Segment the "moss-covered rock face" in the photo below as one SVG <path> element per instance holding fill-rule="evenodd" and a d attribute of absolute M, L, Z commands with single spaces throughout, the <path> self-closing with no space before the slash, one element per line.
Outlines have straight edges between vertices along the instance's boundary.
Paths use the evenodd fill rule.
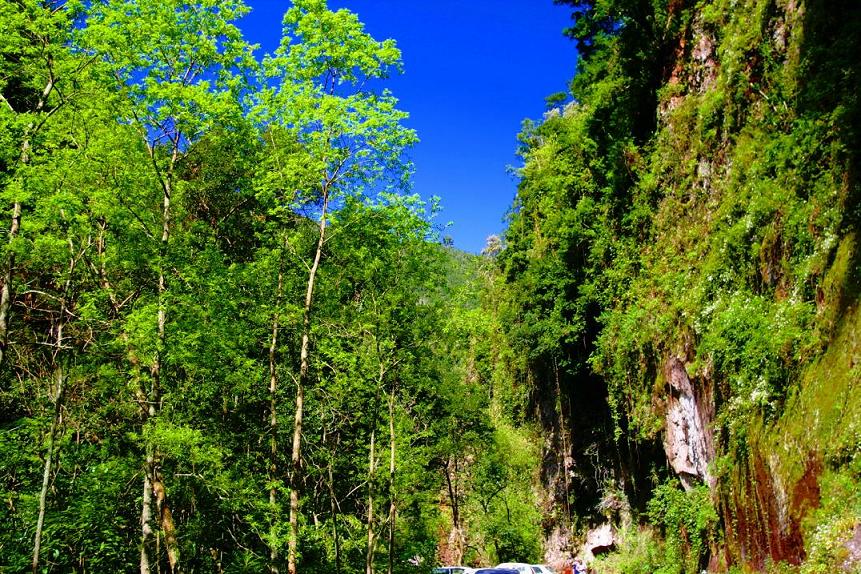
<path fill-rule="evenodd" d="M 766 570 L 782 563 L 805 572 L 836 571 L 851 562 L 851 541 L 861 517 L 855 496 L 839 509 L 833 498 L 861 491 L 861 371 L 858 226 L 861 219 L 858 182 L 861 4 L 847 0 L 594 1 L 566 1 L 575 8 L 572 32 L 584 55 L 572 87 L 577 102 L 522 133 L 524 163 L 518 197 L 500 260 L 509 288 L 510 341 L 525 354 L 534 390 L 569 406 L 569 424 L 544 416 L 547 429 L 579 432 L 579 438 L 553 442 L 570 446 L 575 480 L 579 469 L 603 468 L 604 482 L 576 479 L 562 498 L 587 500 L 573 511 L 596 508 L 604 493 L 621 487 L 642 522 L 651 522 L 665 538 L 664 571 L 725 570 L 734 567 Z M 689 528 L 673 529 L 653 512 L 649 521 L 645 509 L 655 487 L 677 474 L 691 493 L 703 481 L 718 519 L 702 547 L 694 548 Z M 606 387 L 609 418 L 595 417 L 594 393 Z M 615 430 L 613 440 L 604 440 L 608 422 Z"/>

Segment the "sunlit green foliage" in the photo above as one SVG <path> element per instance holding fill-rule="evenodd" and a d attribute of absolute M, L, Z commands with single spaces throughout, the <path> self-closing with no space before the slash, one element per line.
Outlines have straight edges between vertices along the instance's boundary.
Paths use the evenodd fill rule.
<path fill-rule="evenodd" d="M 458 289 L 481 290 L 470 258 L 441 248 L 431 222 L 437 208 L 405 193 L 411 168 L 403 152 L 416 140 L 394 98 L 378 84 L 399 68 L 400 53 L 392 40 L 375 41 L 351 11 L 329 11 L 322 0 L 296 1 L 284 17 L 284 42 L 258 63 L 233 22 L 249 9 L 239 1 L 49 3 L 0 1 L 0 122 L 0 181 L 9 219 L 19 206 L 21 227 L 4 246 L 4 265 L 12 270 L 9 353 L 0 377 L 0 570 L 25 571 L 32 563 L 41 493 L 46 501 L 38 572 L 143 572 L 141 545 L 149 545 L 151 570 L 169 570 L 169 540 L 181 571 L 261 572 L 274 567 L 269 548 L 286 545 L 292 405 L 308 265 L 316 248 L 322 173 L 328 180 L 331 205 L 313 309 L 311 365 L 303 433 L 299 566 L 303 572 L 363 572 L 369 526 L 377 533 L 371 564 L 381 571 L 423 572 L 436 563 L 440 531 L 448 527 L 444 506 L 444 460 L 490 446 L 520 462 L 504 469 L 509 481 L 503 500 L 520 522 L 475 526 L 476 535 L 494 531 L 492 542 L 538 554 L 535 508 L 521 494 L 530 492 L 533 452 L 514 429 L 499 438 L 489 411 L 493 368 L 489 323 L 476 304 L 450 296 Z M 155 539 L 141 535 L 143 473 L 162 484 L 150 506 Z M 269 396 L 269 347 L 274 315 L 282 328 L 274 352 L 279 388 Z M 274 431 L 268 420 L 273 399 L 280 422 Z M 57 396 L 57 372 L 66 377 L 62 395 Z M 48 482 L 39 489 L 48 456 Z M 459 269 L 460 279 L 447 275 L 446 267 Z M 281 448 L 271 455 L 270 435 Z"/>

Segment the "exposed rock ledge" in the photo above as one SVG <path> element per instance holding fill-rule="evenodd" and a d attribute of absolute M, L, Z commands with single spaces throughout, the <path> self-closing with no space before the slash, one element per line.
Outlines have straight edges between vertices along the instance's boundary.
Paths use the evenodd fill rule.
<path fill-rule="evenodd" d="M 670 465 L 679 476 L 685 489 L 691 489 L 698 481 L 703 481 L 711 487 L 715 487 L 715 478 L 709 473 L 708 466 L 715 457 L 713 437 L 711 426 L 714 410 L 712 395 L 709 388 L 695 389 L 689 378 L 683 362 L 679 358 L 673 357 L 667 363 L 665 373 L 670 393 L 667 398 L 666 429 L 664 440 L 664 448 Z"/>

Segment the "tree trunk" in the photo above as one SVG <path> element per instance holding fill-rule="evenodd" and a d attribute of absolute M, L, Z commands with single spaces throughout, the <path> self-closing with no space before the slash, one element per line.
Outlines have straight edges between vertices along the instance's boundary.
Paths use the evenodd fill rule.
<path fill-rule="evenodd" d="M 295 414 L 291 458 L 290 495 L 290 511 L 289 518 L 290 532 L 288 544 L 288 574 L 296 574 L 296 560 L 298 537 L 299 489 L 301 474 L 301 441 L 304 401 L 304 387 L 307 382 L 309 367 L 309 346 L 311 322 L 311 314 L 315 281 L 320 262 L 325 239 L 325 234 L 327 219 L 328 195 L 328 187 L 324 185 L 322 197 L 322 209 L 319 227 L 319 235 L 314 260 L 309 272 L 303 311 L 303 322 L 300 355 L 300 368 L 297 382 Z"/>
<path fill-rule="evenodd" d="M 171 226 L 170 215 L 171 187 L 170 174 L 168 178 L 163 181 L 163 211 L 162 215 L 163 231 L 159 247 L 159 269 L 157 323 L 157 340 L 155 356 L 151 370 L 152 376 L 152 382 L 150 394 L 150 404 L 153 408 L 149 414 L 155 416 L 160 408 L 161 394 L 162 362 L 166 347 L 166 337 L 165 333 L 166 319 L 166 260 Z M 177 155 L 176 149 L 174 155 L 174 162 Z"/>
<path fill-rule="evenodd" d="M 458 530 L 460 525 L 459 514 L 459 499 L 457 491 L 457 454 L 450 458 L 446 465 L 446 479 L 452 513 L 452 527 Z M 451 467 L 452 463 L 454 466 L 454 471 L 452 472 Z M 454 478 L 452 478 L 452 474 L 454 474 Z"/>
<path fill-rule="evenodd" d="M 34 541 L 34 546 L 32 564 L 32 573 L 37 574 L 40 558 L 41 540 L 44 523 L 47 495 L 54 454 L 54 445 L 57 429 L 59 425 L 65 382 L 65 373 L 61 363 L 56 366 L 56 387 L 53 399 L 53 416 L 48 437 L 48 450 L 45 461 L 42 484 L 39 499 L 39 511 Z"/>
<path fill-rule="evenodd" d="M 150 470 L 154 465 L 154 459 L 151 447 L 147 446 L 147 451 L 144 475 L 141 516 L 140 570 L 141 574 L 150 574 L 151 570 L 148 548 L 151 539 L 153 535 L 152 522 L 152 483 L 150 479 Z"/>
<path fill-rule="evenodd" d="M 394 415 L 395 390 L 393 386 L 389 399 L 389 437 L 390 441 L 389 492 L 390 505 L 389 512 L 388 564 L 387 574 L 393 574 L 396 516 L 395 479 L 396 466 L 395 462 L 396 444 L 395 436 Z"/>
<path fill-rule="evenodd" d="M 340 574 L 341 570 L 340 544 L 339 540 L 338 521 L 338 504 L 335 496 L 332 463 L 329 459 L 328 468 L 328 484 L 330 496 L 330 503 L 332 519 L 333 541 L 335 557 L 335 574 Z"/>
<path fill-rule="evenodd" d="M 377 389 L 372 406 L 373 412 L 371 424 L 371 435 L 369 461 L 368 484 L 367 535 L 366 564 L 366 574 L 373 574 L 374 570 L 374 557 L 377 541 L 377 535 L 374 531 L 374 502 L 376 466 L 376 460 L 375 443 L 377 419 L 377 409 L 379 401 L 380 390 L 382 389 L 386 370 L 381 357 L 377 382 Z M 379 339 L 377 342 L 377 354 L 380 355 Z"/>
<path fill-rule="evenodd" d="M 458 455 L 456 454 L 449 458 L 446 464 L 445 471 L 445 475 L 452 513 L 452 530 L 449 536 L 449 543 L 451 549 L 452 547 L 455 555 L 450 557 L 454 563 L 461 563 L 464 550 L 464 538 L 461 526 L 459 500 L 459 480 Z"/>
<path fill-rule="evenodd" d="M 78 260 L 75 256 L 72 242 L 70 238 L 69 243 L 70 254 L 68 274 L 64 283 L 63 292 L 60 303 L 60 308 L 54 335 L 55 343 L 53 358 L 56 386 L 52 399 L 53 407 L 52 421 L 50 426 L 47 444 L 48 450 L 44 467 L 42 484 L 39 499 L 39 510 L 35 535 L 32 565 L 33 574 L 37 573 L 40 559 L 41 541 L 43 531 L 46 508 L 47 494 L 53 462 L 56 433 L 60 423 L 62 404 L 65 388 L 65 377 L 63 345 L 64 341 L 64 332 L 69 305 L 69 297 L 74 271 Z"/>
<path fill-rule="evenodd" d="M 279 263 L 275 308 L 272 323 L 272 329 L 269 352 L 269 371 L 270 379 L 269 384 L 270 406 L 270 461 L 268 478 L 270 483 L 269 497 L 270 513 L 270 530 L 269 534 L 270 556 L 269 570 L 271 574 L 279 574 L 278 522 L 277 493 L 276 481 L 277 477 L 277 384 L 277 371 L 276 354 L 279 325 L 279 311 L 281 303 L 283 284 L 283 254 Z"/>
<path fill-rule="evenodd" d="M 177 536 L 176 530 L 171 511 L 166 500 L 166 493 L 162 477 L 160 472 L 156 467 L 154 479 L 152 483 L 153 494 L 155 495 L 156 505 L 159 515 L 160 526 L 163 533 L 171 572 L 178 572 L 179 552 Z"/>
<path fill-rule="evenodd" d="M 166 314 L 167 300 L 166 262 L 171 229 L 171 203 L 173 170 L 179 156 L 178 142 L 180 137 L 177 133 L 174 143 L 174 147 L 167 171 L 163 177 L 156 163 L 155 150 L 150 146 L 149 151 L 155 172 L 160 178 L 163 192 L 162 217 L 163 228 L 159 248 L 159 266 L 157 325 L 157 341 L 155 355 L 151 369 L 151 379 L 147 402 L 147 408 L 144 423 L 158 414 L 161 406 L 161 390 L 163 375 L 163 360 L 166 350 Z M 164 532 L 170 569 L 174 573 L 178 571 L 179 553 L 178 542 L 172 515 L 166 501 L 166 491 L 160 474 L 158 455 L 153 446 L 147 445 L 145 468 L 143 504 L 141 515 L 142 532 L 141 543 L 141 574 L 147 574 L 150 568 L 147 549 L 153 534 L 151 525 L 153 494 L 157 505 L 160 527 Z"/>
<path fill-rule="evenodd" d="M 367 530 L 366 567 L 365 574 L 373 574 L 374 570 L 373 565 L 374 548 L 375 544 L 374 521 L 374 507 L 373 503 L 375 470 L 375 429 L 372 427 L 370 445 L 368 481 Z"/>
<path fill-rule="evenodd" d="M 6 355 L 6 351 L 8 343 L 8 330 L 10 319 L 12 296 L 12 280 L 15 263 L 15 258 L 14 251 L 10 251 L 7 258 L 6 266 L 4 270 L 2 291 L 0 289 L 0 366 Z M 16 201 L 14 204 L 11 224 L 9 234 L 9 243 L 11 244 L 18 237 L 20 226 L 21 210 L 22 208 L 21 203 Z"/>

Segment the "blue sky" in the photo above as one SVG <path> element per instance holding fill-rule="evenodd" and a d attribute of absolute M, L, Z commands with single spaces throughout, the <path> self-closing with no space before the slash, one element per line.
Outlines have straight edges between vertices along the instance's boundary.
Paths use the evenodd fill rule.
<path fill-rule="evenodd" d="M 400 100 L 400 107 L 411 114 L 407 125 L 417 130 L 421 142 L 410 152 L 416 167 L 414 190 L 426 198 L 437 194 L 442 200 L 441 222 L 454 222 L 444 233 L 452 238 L 457 248 L 476 253 L 483 248 L 486 236 L 503 231 L 505 215 L 515 195 L 516 182 L 505 167 L 517 164 L 516 139 L 523 118 L 540 118 L 545 109 L 544 96 L 564 90 L 575 70 L 576 56 L 575 44 L 561 35 L 569 21 L 569 10 L 546 0 L 329 0 L 330 9 L 346 8 L 358 14 L 368 30 L 376 39 L 395 38 L 403 54 L 405 73 L 389 81 L 389 87 Z M 290 4 L 285 0 L 247 0 L 253 11 L 239 23 L 248 41 L 260 44 L 263 51 L 272 51 L 279 41 L 281 16 Z"/>

